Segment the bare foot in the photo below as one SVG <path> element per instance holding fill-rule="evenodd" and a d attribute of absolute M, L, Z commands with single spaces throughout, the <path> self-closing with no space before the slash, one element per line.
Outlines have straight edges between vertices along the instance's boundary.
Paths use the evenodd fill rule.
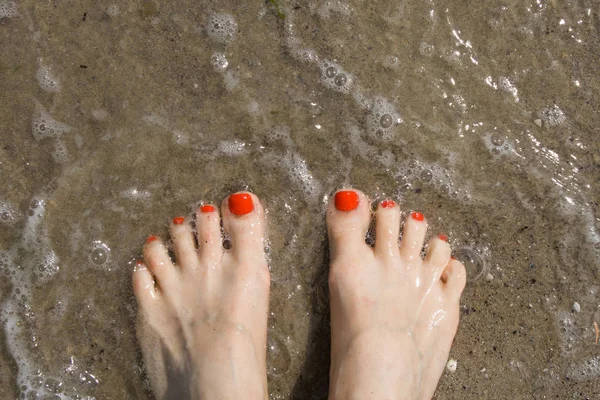
<path fill-rule="evenodd" d="M 401 244 L 399 246 L 400 208 L 392 201 L 385 201 L 379 204 L 376 211 L 376 239 L 374 249 L 364 243 L 371 216 L 369 201 L 363 193 L 353 190 L 344 190 L 336 193 L 326 212 L 331 256 L 329 277 L 332 335 L 332 360 L 330 372 L 330 400 L 371 399 L 431 399 L 444 368 L 459 321 L 459 299 L 465 284 L 466 275 L 464 267 L 459 261 L 451 259 L 451 250 L 443 235 L 430 241 L 425 259 L 421 258 L 427 224 L 421 213 L 411 213 L 406 220 Z"/>
<path fill-rule="evenodd" d="M 223 251 L 218 209 L 210 205 L 201 206 L 196 213 L 197 248 L 190 220 L 180 217 L 174 219 L 170 227 L 177 263 L 173 264 L 161 239 L 151 235 L 144 248 L 144 262 L 139 262 L 133 273 L 133 287 L 140 306 L 138 326 L 138 336 L 151 385 L 157 399 L 266 399 L 268 395 L 266 373 L 266 338 L 270 279 L 264 252 L 264 212 L 257 197 L 248 193 L 236 193 L 224 200 L 221 209 L 224 230 L 231 234 L 231 251 Z"/>

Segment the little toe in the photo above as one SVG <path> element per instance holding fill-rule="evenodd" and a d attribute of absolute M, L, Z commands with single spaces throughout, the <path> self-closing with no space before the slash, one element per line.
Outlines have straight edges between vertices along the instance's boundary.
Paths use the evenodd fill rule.
<path fill-rule="evenodd" d="M 344 189 L 335 193 L 333 200 L 329 202 L 327 213 L 327 222 L 330 250 L 332 255 L 349 254 L 358 251 L 363 251 L 368 247 L 365 242 L 365 234 L 369 226 L 370 218 L 370 204 L 367 197 L 360 191 L 353 189 Z"/>
<path fill-rule="evenodd" d="M 264 233 L 265 231 L 265 222 L 264 211 L 258 198 L 253 194 L 246 192 L 239 192 L 231 195 L 224 200 L 221 209 L 224 229 L 231 234 L 232 248 L 232 254 L 239 260 L 249 260 L 259 258 L 264 261 L 265 257 L 264 249 L 265 245 Z"/>
<path fill-rule="evenodd" d="M 190 223 L 186 219 L 185 217 L 177 217 L 174 218 L 170 227 L 170 232 L 172 240 L 177 264 L 183 269 L 190 268 L 196 268 L 199 262 L 192 230 Z"/>
<path fill-rule="evenodd" d="M 156 279 L 156 281 L 160 289 L 165 292 L 173 292 L 177 287 L 177 272 L 172 262 L 162 241 L 157 236 L 150 236 L 147 240 L 143 250 L 144 260 L 146 264 Z"/>
<path fill-rule="evenodd" d="M 438 236 L 430 240 L 425 260 L 425 264 L 428 269 L 427 273 L 431 274 L 432 283 L 439 280 L 444 270 L 449 263 L 451 255 L 451 250 L 445 235 L 438 235 Z"/>
<path fill-rule="evenodd" d="M 463 291 L 466 284 L 466 270 L 463 264 L 459 260 L 452 258 L 443 272 L 439 280 L 444 284 L 447 291 L 450 296 L 454 298 L 458 301 Z"/>
<path fill-rule="evenodd" d="M 158 294 L 155 289 L 155 284 L 153 276 L 145 264 L 141 260 L 137 261 L 132 274 L 132 279 L 133 289 L 139 304 L 144 309 L 149 306 L 151 301 L 157 298 Z"/>
<path fill-rule="evenodd" d="M 378 206 L 376 213 L 376 225 L 375 232 L 376 236 L 375 247 L 375 253 L 379 256 L 392 258 L 397 257 L 399 252 L 398 243 L 400 223 L 400 209 L 394 201 L 390 200 L 383 200 Z"/>
<path fill-rule="evenodd" d="M 219 263 L 222 255 L 220 220 L 220 216 L 217 208 L 210 204 L 203 204 L 198 209 L 196 215 L 196 224 L 198 244 L 198 251 L 199 257 L 202 262 L 213 263 Z"/>
<path fill-rule="evenodd" d="M 427 227 L 427 223 L 423 214 L 416 212 L 412 212 L 407 218 L 404 225 L 402 238 L 400 248 L 400 255 L 404 260 L 409 261 L 420 257 L 421 251 L 423 247 Z"/>

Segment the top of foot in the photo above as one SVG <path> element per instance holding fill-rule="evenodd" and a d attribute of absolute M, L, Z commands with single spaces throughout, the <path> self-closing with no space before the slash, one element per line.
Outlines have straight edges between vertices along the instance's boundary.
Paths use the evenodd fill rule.
<path fill-rule="evenodd" d="M 399 243 L 401 216 L 399 205 L 390 200 L 379 203 L 375 212 L 375 244 L 373 248 L 365 244 L 365 235 L 371 220 L 370 202 L 362 192 L 351 189 L 337 192 L 328 206 L 327 221 L 331 256 L 329 276 L 332 334 L 332 355 L 330 399 L 395 399 L 431 399 L 444 367 L 459 322 L 459 299 L 465 284 L 466 275 L 464 267 L 459 261 L 451 259 L 451 251 L 444 234 L 430 240 L 425 258 L 421 256 L 427 229 L 427 222 L 423 214 L 416 212 L 408 213 L 404 223 L 402 239 Z"/>

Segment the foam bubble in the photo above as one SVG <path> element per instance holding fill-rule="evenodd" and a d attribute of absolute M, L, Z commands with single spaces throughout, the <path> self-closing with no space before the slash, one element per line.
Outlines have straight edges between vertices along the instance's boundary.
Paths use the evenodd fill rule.
<path fill-rule="evenodd" d="M 58 137 L 64 133 L 70 132 L 72 128 L 65 124 L 54 120 L 51 116 L 39 102 L 35 100 L 35 109 L 32 122 L 32 134 L 36 140 L 40 140 L 51 137 L 54 138 Z"/>
<path fill-rule="evenodd" d="M 353 76 L 344 70 L 342 67 L 335 63 L 326 60 L 319 63 L 321 70 L 321 82 L 329 88 L 342 93 L 348 93 L 353 84 Z"/>
<path fill-rule="evenodd" d="M 238 28 L 237 23 L 232 15 L 224 13 L 218 13 L 210 16 L 206 25 L 206 29 L 208 36 L 220 43 L 230 43 L 234 38 Z"/>
<path fill-rule="evenodd" d="M 424 42 L 422 42 L 419 47 L 419 51 L 421 55 L 429 57 L 433 55 L 434 50 L 434 46 L 428 43 Z"/>
<path fill-rule="evenodd" d="M 53 160 L 58 164 L 65 164 L 67 163 L 69 158 L 69 154 L 65 144 L 62 140 L 56 140 L 55 143 L 55 147 L 53 152 L 52 153 Z"/>
<path fill-rule="evenodd" d="M 249 151 L 246 143 L 238 140 L 234 140 L 232 141 L 223 141 L 219 142 L 218 150 L 223 154 L 230 156 L 237 156 L 245 154 Z"/>
<path fill-rule="evenodd" d="M 4 2 L 0 2 L 0 18 L 12 18 L 18 16 L 19 14 L 16 3 L 12 1 L 2 1 Z"/>
<path fill-rule="evenodd" d="M 13 225 L 18 219 L 19 215 L 12 204 L 0 200 L 0 224 L 7 225 Z"/>
<path fill-rule="evenodd" d="M 50 68 L 41 64 L 36 73 L 36 77 L 41 88 L 46 91 L 56 93 L 61 90 L 61 86 L 59 81 L 52 72 L 51 68 Z"/>
<path fill-rule="evenodd" d="M 216 52 L 212 54 L 211 58 L 211 62 L 214 68 L 217 72 L 222 72 L 226 70 L 229 64 L 227 59 L 224 53 Z"/>
<path fill-rule="evenodd" d="M 89 265 L 96 268 L 101 267 L 107 269 L 107 267 L 110 267 L 111 251 L 110 247 L 105 243 L 99 240 L 94 240 L 90 245 L 87 250 L 90 263 Z"/>
<path fill-rule="evenodd" d="M 147 202 L 151 197 L 151 193 L 147 190 L 141 190 L 137 188 L 133 187 L 124 190 L 120 192 L 120 196 L 123 198 L 135 201 L 142 202 Z"/>
<path fill-rule="evenodd" d="M 539 116 L 546 125 L 553 127 L 562 124 L 566 120 L 566 116 L 562 110 L 555 104 L 554 104 L 540 110 L 538 114 Z"/>
<path fill-rule="evenodd" d="M 367 128 L 369 135 L 375 139 L 380 140 L 389 141 L 393 136 L 393 128 L 402 122 L 402 119 L 396 110 L 395 106 L 382 97 L 376 97 L 372 104 L 370 112 L 367 117 Z"/>
<path fill-rule="evenodd" d="M 500 132 L 496 130 L 494 130 L 485 134 L 482 138 L 485 145 L 488 149 L 492 155 L 497 157 L 503 154 L 508 154 L 513 151 L 513 146 L 505 134 Z"/>
<path fill-rule="evenodd" d="M 398 68 L 400 64 L 400 60 L 398 57 L 389 55 L 391 56 L 389 56 L 385 57 L 383 61 L 383 66 L 387 68 L 393 69 L 397 69 Z"/>
<path fill-rule="evenodd" d="M 516 87 L 513 82 L 510 81 L 507 77 L 501 76 L 498 79 L 498 87 L 502 90 L 509 93 L 514 97 L 516 101 L 519 101 L 518 93 L 518 89 Z"/>

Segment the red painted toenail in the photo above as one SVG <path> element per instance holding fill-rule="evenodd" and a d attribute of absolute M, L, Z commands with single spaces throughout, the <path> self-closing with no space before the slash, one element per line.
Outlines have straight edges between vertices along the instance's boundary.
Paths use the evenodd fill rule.
<path fill-rule="evenodd" d="M 447 242 L 448 240 L 448 236 L 444 234 L 439 234 L 438 237 L 440 239 Z"/>
<path fill-rule="evenodd" d="M 153 235 L 151 236 L 149 236 L 146 241 L 147 244 L 152 242 L 158 239 L 158 237 Z"/>
<path fill-rule="evenodd" d="M 457 258 L 453 256 L 450 258 L 453 260 L 457 260 Z"/>
<path fill-rule="evenodd" d="M 176 217 L 173 219 L 173 223 L 177 225 L 180 225 L 184 223 L 185 219 L 184 217 Z"/>
<path fill-rule="evenodd" d="M 141 266 L 143 265 L 143 261 L 138 259 L 137 261 L 136 259 L 136 264 L 137 266 Z"/>
<path fill-rule="evenodd" d="M 394 208 L 396 203 L 392 200 L 385 200 L 381 202 L 381 206 L 384 208 Z"/>
<path fill-rule="evenodd" d="M 354 191 L 341 191 L 336 193 L 335 198 L 335 206 L 337 210 L 346 212 L 354 210 L 358 207 L 359 203 L 359 199 L 358 194 Z"/>
<path fill-rule="evenodd" d="M 200 208 L 201 212 L 206 213 L 214 212 L 215 209 L 214 206 L 206 204 L 207 205 L 202 205 Z"/>
<path fill-rule="evenodd" d="M 250 194 L 244 193 L 238 193 L 230 195 L 229 200 L 229 208 L 232 213 L 236 215 L 244 215 L 249 213 L 253 211 L 254 207 L 252 198 Z"/>
<path fill-rule="evenodd" d="M 424 215 L 422 213 L 416 212 L 412 212 L 411 214 L 412 218 L 418 221 L 424 221 Z"/>

